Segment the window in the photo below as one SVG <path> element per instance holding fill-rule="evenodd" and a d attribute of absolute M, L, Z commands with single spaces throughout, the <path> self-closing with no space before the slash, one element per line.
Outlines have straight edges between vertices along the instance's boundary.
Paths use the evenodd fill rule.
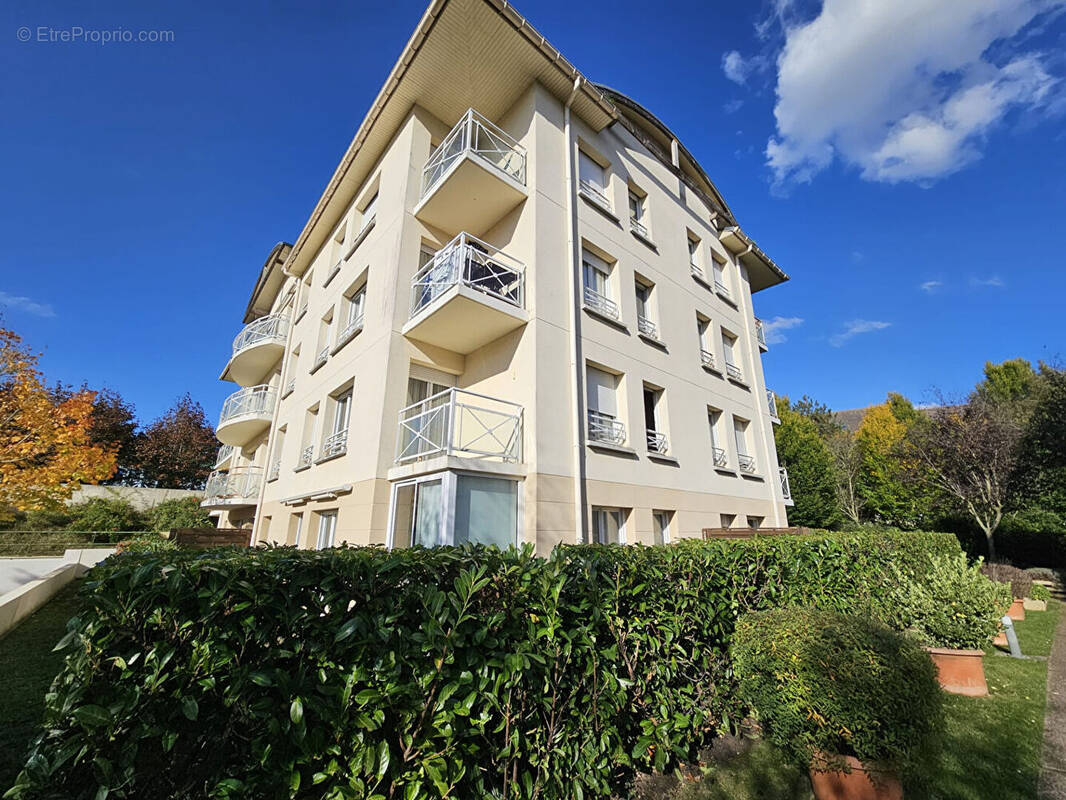
<path fill-rule="evenodd" d="M 657 545 L 662 545 L 669 544 L 671 540 L 671 536 L 670 531 L 673 512 L 653 510 L 652 514 L 653 522 L 653 543 Z"/>
<path fill-rule="evenodd" d="M 618 376 L 588 365 L 586 371 L 586 384 L 588 415 L 588 435 L 591 440 L 622 445 L 625 441 L 625 426 L 618 418 L 617 396 Z"/>
<path fill-rule="evenodd" d="M 758 516 L 749 516 L 746 517 L 747 527 L 753 530 L 758 530 L 761 528 L 764 521 L 764 517 Z"/>
<path fill-rule="evenodd" d="M 630 186 L 628 193 L 628 199 L 630 218 L 630 229 L 632 231 L 645 239 L 649 239 L 649 233 L 645 211 L 646 196 L 633 186 Z"/>
<path fill-rule="evenodd" d="M 352 389 L 349 388 L 331 399 L 332 411 L 332 417 L 329 428 L 322 445 L 321 458 L 330 458 L 336 456 L 343 455 L 346 451 L 349 423 L 352 401 Z"/>
<path fill-rule="evenodd" d="M 329 356 L 331 331 L 333 320 L 333 310 L 331 307 L 328 312 L 320 320 L 315 358 L 310 370 L 312 373 L 324 364 Z"/>
<path fill-rule="evenodd" d="M 724 329 L 721 330 L 722 349 L 727 373 L 730 378 L 736 381 L 743 381 L 744 377 L 743 372 L 738 363 L 738 340 L 735 335 Z"/>
<path fill-rule="evenodd" d="M 592 511 L 592 534 L 594 543 L 603 544 L 626 544 L 625 524 L 627 513 L 626 509 L 601 507 L 593 506 Z"/>
<path fill-rule="evenodd" d="M 292 545 L 299 546 L 302 531 L 303 513 L 295 513 L 290 515 L 286 545 Z"/>
<path fill-rule="evenodd" d="M 309 270 L 304 279 L 300 294 L 301 295 L 300 306 L 296 319 L 298 322 L 304 315 L 308 308 L 313 278 L 313 271 Z"/>
<path fill-rule="evenodd" d="M 712 446 L 713 463 L 715 467 L 727 467 L 728 463 L 728 457 L 725 449 L 722 443 L 722 438 L 720 429 L 722 417 L 722 411 L 712 407 L 708 407 L 708 421 Z"/>
<path fill-rule="evenodd" d="M 344 297 L 344 315 L 342 321 L 343 327 L 337 338 L 337 344 L 338 348 L 351 339 L 363 329 L 366 293 L 365 284 L 358 288 L 349 290 Z"/>
<path fill-rule="evenodd" d="M 402 413 L 399 453 L 399 460 L 403 461 L 438 452 L 445 447 L 446 433 L 446 412 L 442 410 L 449 404 L 448 386 L 431 380 L 409 377 L 407 392 L 407 405 Z"/>
<path fill-rule="evenodd" d="M 282 397 L 286 396 L 294 391 L 296 380 L 297 369 L 301 348 L 298 344 L 293 350 L 288 363 L 288 379 L 286 382 Z"/>
<path fill-rule="evenodd" d="M 696 324 L 701 362 L 705 367 L 714 370 L 718 369 L 711 342 L 711 334 L 713 326 L 711 320 L 697 312 L 696 317 Z"/>
<path fill-rule="evenodd" d="M 375 191 L 368 201 L 367 200 L 362 209 L 362 218 L 361 229 L 364 230 L 376 220 L 376 206 L 379 192 Z"/>
<path fill-rule="evenodd" d="M 733 514 L 720 514 L 720 527 L 724 529 L 728 529 L 733 527 L 737 516 Z"/>
<path fill-rule="evenodd" d="M 312 464 L 314 456 L 314 444 L 316 435 L 318 416 L 318 404 L 308 409 L 305 414 L 303 434 L 301 444 L 301 449 L 297 465 L 297 469 L 302 469 L 308 467 Z"/>
<path fill-rule="evenodd" d="M 734 416 L 733 422 L 734 426 L 734 432 L 738 461 L 741 471 L 749 474 L 755 472 L 755 460 L 753 456 L 749 454 L 748 435 L 749 421 Z"/>
<path fill-rule="evenodd" d="M 320 512 L 316 545 L 316 549 L 322 550 L 333 546 L 336 528 L 337 516 L 337 511 Z"/>
<path fill-rule="evenodd" d="M 726 262 L 716 253 L 712 252 L 712 257 L 715 288 L 717 292 L 727 298 L 730 298 L 731 294 L 726 273 Z"/>
<path fill-rule="evenodd" d="M 639 333 L 659 341 L 659 334 L 656 323 L 653 321 L 652 300 L 653 285 L 639 278 L 635 282 L 635 291 L 637 310 L 637 320 Z"/>
<path fill-rule="evenodd" d="M 273 456 L 269 467 L 268 480 L 275 480 L 279 477 L 285 439 L 287 430 L 287 426 L 281 426 L 276 432 Z"/>
<path fill-rule="evenodd" d="M 650 453 L 666 454 L 668 447 L 667 438 L 663 429 L 664 427 L 660 418 L 663 393 L 662 390 L 645 384 L 643 388 L 643 400 L 647 445 Z"/>
<path fill-rule="evenodd" d="M 610 208 L 610 203 L 606 192 L 607 186 L 605 167 L 583 150 L 579 150 L 579 184 L 581 192 L 606 208 Z"/>
<path fill-rule="evenodd" d="M 497 546 L 502 549 L 516 545 L 518 540 L 518 482 L 510 479 L 455 473 L 450 471 L 398 485 L 394 489 L 390 539 L 392 547 L 456 545 L 468 542 Z"/>
<path fill-rule="evenodd" d="M 694 275 L 701 277 L 703 276 L 703 269 L 701 261 L 701 240 L 694 234 L 689 231 L 687 241 L 690 266 Z"/>
<path fill-rule="evenodd" d="M 610 280 L 612 268 L 606 261 L 586 249 L 582 249 L 582 258 L 584 281 L 584 302 L 586 306 L 600 313 L 615 319 L 620 317 L 619 308 L 612 298 L 611 284 Z"/>

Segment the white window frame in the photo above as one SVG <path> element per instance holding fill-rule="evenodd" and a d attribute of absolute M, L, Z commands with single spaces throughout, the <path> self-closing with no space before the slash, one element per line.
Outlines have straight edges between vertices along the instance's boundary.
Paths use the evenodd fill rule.
<path fill-rule="evenodd" d="M 335 509 L 323 512 L 318 512 L 318 529 L 316 533 L 316 550 L 321 550 L 333 547 L 335 540 L 338 511 Z"/>
<path fill-rule="evenodd" d="M 665 510 L 652 510 L 653 524 L 653 539 L 656 534 L 656 525 L 661 529 L 661 545 L 670 544 L 671 540 L 671 524 L 675 513 Z"/>
<path fill-rule="evenodd" d="M 618 544 L 623 545 L 627 544 L 626 526 L 631 510 L 620 507 L 594 506 L 591 508 L 592 543 L 601 544 L 610 544 L 615 542 L 606 542 L 606 529 L 600 523 L 603 518 L 599 515 L 617 514 Z"/>

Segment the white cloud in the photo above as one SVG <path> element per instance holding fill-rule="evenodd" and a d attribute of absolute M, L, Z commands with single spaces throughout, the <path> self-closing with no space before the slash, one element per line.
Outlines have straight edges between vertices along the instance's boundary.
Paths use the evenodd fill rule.
<path fill-rule="evenodd" d="M 855 336 L 884 329 L 891 326 L 891 322 L 857 319 L 845 323 L 845 327 L 843 331 L 830 337 L 829 341 L 832 346 L 839 347 Z"/>
<path fill-rule="evenodd" d="M 751 75 L 766 70 L 769 65 L 769 60 L 764 56 L 758 55 L 746 58 L 737 51 L 733 50 L 724 54 L 722 58 L 722 68 L 726 77 L 739 85 L 744 85 Z"/>
<path fill-rule="evenodd" d="M 49 304 L 37 302 L 28 297 L 12 295 L 0 290 L 0 306 L 16 309 L 32 315 L 51 318 L 56 316 L 53 307 Z"/>
<path fill-rule="evenodd" d="M 929 280 L 920 284 L 919 288 L 923 291 L 930 294 L 935 292 L 944 285 L 942 280 Z"/>
<path fill-rule="evenodd" d="M 1048 74 L 1040 53 L 1021 53 L 994 63 L 988 56 L 990 45 L 1006 42 L 1044 12 L 1066 4 L 1066 0 L 894 0 L 825 0 L 818 16 L 804 23 L 787 22 L 777 14 L 785 42 L 777 61 L 776 135 L 767 142 L 766 158 L 778 182 L 807 181 L 837 158 L 859 168 L 864 179 L 887 182 L 912 181 L 927 182 L 954 172 L 980 157 L 982 137 L 1013 108 L 1037 108 L 1046 104 L 1057 79 Z M 748 64 L 741 56 L 734 67 Z"/>
<path fill-rule="evenodd" d="M 988 287 L 1001 288 L 1005 286 L 1005 282 L 998 276 L 992 276 L 987 278 L 983 278 L 971 277 L 969 282 L 971 287 L 975 288 Z"/>
<path fill-rule="evenodd" d="M 779 344 L 787 341 L 787 337 L 784 333 L 784 331 L 795 328 L 802 324 L 804 320 L 798 317 L 786 317 L 776 316 L 772 319 L 763 321 L 763 328 L 765 337 L 768 344 Z"/>
<path fill-rule="evenodd" d="M 744 105 L 744 101 L 741 99 L 734 99 L 723 104 L 723 111 L 727 114 L 732 114 L 739 110 Z"/>

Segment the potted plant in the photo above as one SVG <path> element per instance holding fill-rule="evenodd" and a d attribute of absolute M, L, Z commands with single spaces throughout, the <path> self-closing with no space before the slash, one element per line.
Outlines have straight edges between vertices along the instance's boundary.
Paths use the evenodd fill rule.
<path fill-rule="evenodd" d="M 925 648 L 936 667 L 939 684 L 950 693 L 972 696 L 984 696 L 988 693 L 983 666 L 984 648 L 997 632 L 1000 619 L 1012 602 L 1005 584 L 994 582 L 982 574 L 980 562 L 971 566 L 962 552 L 955 555 L 933 557 L 920 578 L 895 566 L 889 574 L 891 590 L 884 608 L 879 615 L 892 627 L 907 634 Z"/>
<path fill-rule="evenodd" d="M 1034 581 L 1030 593 L 1030 597 L 1026 598 L 1023 605 L 1026 611 L 1045 611 L 1051 598 L 1051 594 L 1048 587 Z"/>
<path fill-rule="evenodd" d="M 897 800 L 903 796 L 899 777 L 934 752 L 934 734 L 940 726 L 942 697 L 931 661 L 918 645 L 868 616 L 856 617 L 817 609 L 795 608 L 747 614 L 738 621 L 732 650 L 740 697 L 751 709 L 768 737 L 798 764 L 809 769 L 817 800 Z"/>
<path fill-rule="evenodd" d="M 1013 620 L 1025 620 L 1024 600 L 1028 597 L 1032 587 L 1032 577 L 1023 570 L 1006 564 L 986 564 L 982 569 L 983 573 L 992 580 L 1011 585 L 1013 601 L 1006 614 Z"/>

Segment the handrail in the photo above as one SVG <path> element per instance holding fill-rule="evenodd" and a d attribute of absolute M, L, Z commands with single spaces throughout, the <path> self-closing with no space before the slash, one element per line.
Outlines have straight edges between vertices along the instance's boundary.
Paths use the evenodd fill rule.
<path fill-rule="evenodd" d="M 716 467 L 725 467 L 728 463 L 728 459 L 725 449 L 718 447 L 713 447 L 713 462 Z"/>
<path fill-rule="evenodd" d="M 430 157 L 423 170 L 422 197 L 426 196 L 454 163 L 468 153 L 479 156 L 501 172 L 525 186 L 526 151 L 516 140 L 471 108 L 461 118 Z"/>
<path fill-rule="evenodd" d="M 411 316 L 413 317 L 453 286 L 460 285 L 482 292 L 519 308 L 524 308 L 524 268 L 522 264 L 496 248 L 463 231 L 438 252 L 416 274 L 412 282 Z"/>
<path fill-rule="evenodd" d="M 716 369 L 716 365 L 715 356 L 713 352 L 701 348 L 700 352 L 702 364 L 712 369 Z"/>
<path fill-rule="evenodd" d="M 326 458 L 341 455 L 346 452 L 348 429 L 346 428 L 332 434 L 325 439 L 323 443 L 320 458 Z"/>
<path fill-rule="evenodd" d="M 608 197 L 602 188 L 591 182 L 586 179 L 579 179 L 579 191 L 587 196 L 598 204 L 607 209 L 611 209 L 611 204 Z"/>
<path fill-rule="evenodd" d="M 206 501 L 217 501 L 229 499 L 248 499 L 257 497 L 263 474 L 263 468 L 256 466 L 246 466 L 227 471 L 214 471 L 209 475 L 204 492 Z"/>
<path fill-rule="evenodd" d="M 726 364 L 726 369 L 728 376 L 738 381 L 743 381 L 743 372 L 737 365 L 727 361 Z"/>
<path fill-rule="evenodd" d="M 584 289 L 584 302 L 586 306 L 603 314 L 614 319 L 620 319 L 619 307 L 614 301 L 591 288 L 587 286 Z"/>
<path fill-rule="evenodd" d="M 364 314 L 360 313 L 356 318 L 350 321 L 338 335 L 337 340 L 337 346 L 344 344 L 352 338 L 355 334 L 363 329 L 364 325 Z"/>
<path fill-rule="evenodd" d="M 298 463 L 298 467 L 304 467 L 309 466 L 313 463 L 314 445 L 307 445 L 302 449 Z"/>
<path fill-rule="evenodd" d="M 439 455 L 460 455 L 466 457 L 497 458 L 506 462 L 520 462 L 522 458 L 522 421 L 524 409 L 521 405 L 467 390 L 451 388 L 406 407 L 399 412 L 399 432 L 396 463 L 404 463 Z"/>
<path fill-rule="evenodd" d="M 637 234 L 646 240 L 650 240 L 649 232 L 646 226 L 635 218 L 631 216 L 630 221 L 630 230 Z"/>
<path fill-rule="evenodd" d="M 649 451 L 655 452 L 661 454 L 665 454 L 668 449 L 668 444 L 666 434 L 652 430 L 647 430 L 647 443 Z"/>
<path fill-rule="evenodd" d="M 237 417 L 249 415 L 272 415 L 275 397 L 275 391 L 273 387 L 265 384 L 240 389 L 229 396 L 224 403 L 219 418 L 219 427 Z"/>
<path fill-rule="evenodd" d="M 715 288 L 718 293 L 726 297 L 731 297 L 731 293 L 729 289 L 725 284 L 720 281 L 716 279 L 714 283 L 715 283 Z"/>
<path fill-rule="evenodd" d="M 755 460 L 754 456 L 738 453 L 738 463 L 741 471 L 747 473 L 751 474 L 755 472 Z"/>
<path fill-rule="evenodd" d="M 638 314 L 637 322 L 638 324 L 638 331 L 648 337 L 658 340 L 659 336 L 656 324 L 646 317 L 642 316 Z"/>
<path fill-rule="evenodd" d="M 589 408 L 588 413 L 588 435 L 591 440 L 611 443 L 620 445 L 625 442 L 626 436 L 624 423 L 612 416 Z"/>
<path fill-rule="evenodd" d="M 288 333 L 289 323 L 288 315 L 283 314 L 272 314 L 256 320 L 245 326 L 233 341 L 232 352 L 234 356 L 246 348 L 265 341 L 272 341 L 284 345 Z"/>
<path fill-rule="evenodd" d="M 235 446 L 223 444 L 219 449 L 216 457 L 215 466 L 225 462 L 232 458 L 236 450 Z"/>

